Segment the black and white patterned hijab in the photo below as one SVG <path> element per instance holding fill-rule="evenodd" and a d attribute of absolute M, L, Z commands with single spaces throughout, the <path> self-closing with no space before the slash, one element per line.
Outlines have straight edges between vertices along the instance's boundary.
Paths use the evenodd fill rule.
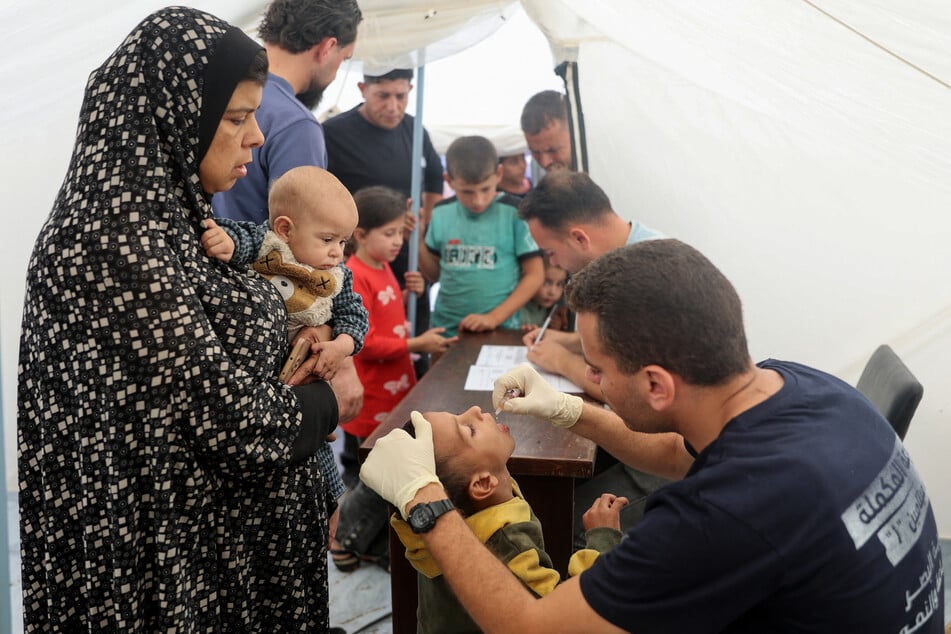
<path fill-rule="evenodd" d="M 242 31 L 213 16 L 183 7 L 169 7 L 146 18 L 126 39 L 112 56 L 89 77 L 76 143 L 67 178 L 57 200 L 53 215 L 71 213 L 71 206 L 78 198 L 91 196 L 98 201 L 107 202 L 105 195 L 91 192 L 90 187 L 105 190 L 120 183 L 128 189 L 153 191 L 153 200 L 161 201 L 163 196 L 176 196 L 175 203 L 200 214 L 208 211 L 207 199 L 198 182 L 198 166 L 208 149 L 222 115 L 236 85 L 262 47 L 245 35 Z M 87 169 L 95 161 L 97 172 Z M 173 188 L 163 192 L 165 184 Z"/>
<path fill-rule="evenodd" d="M 285 311 L 272 307 L 277 297 L 266 283 L 237 273 L 206 257 L 200 244 L 201 222 L 213 215 L 209 195 L 203 191 L 197 172 L 234 90 L 262 48 L 238 29 L 209 14 L 185 7 L 168 7 L 144 19 L 88 80 L 72 159 L 51 213 L 38 238 L 29 268 L 21 356 L 48 347 L 75 357 L 78 337 L 85 339 L 80 350 L 96 347 L 103 363 L 125 354 L 125 374 L 136 372 L 137 355 L 156 355 L 147 360 L 159 375 L 166 356 L 172 365 L 196 364 L 197 345 L 211 346 L 202 356 L 214 355 L 219 344 L 235 355 L 244 370 L 254 372 L 261 360 L 246 350 L 248 345 L 269 347 L 268 354 L 282 357 L 283 347 L 270 348 L 272 341 L 243 337 L 244 331 L 267 324 L 280 332 Z M 69 385 L 96 382 L 96 377 L 75 376 L 76 366 L 60 377 Z M 50 371 L 38 364 L 36 372 Z"/>
<path fill-rule="evenodd" d="M 102 629 L 129 631 L 138 617 L 160 630 L 190 622 L 195 631 L 213 631 L 225 618 L 246 619 L 252 595 L 289 593 L 304 563 L 286 554 L 286 546 L 261 546 L 281 539 L 298 544 L 315 571 L 325 564 L 320 535 L 282 533 L 281 512 L 288 527 L 322 526 L 326 521 L 320 472 L 311 464 L 289 466 L 292 446 L 300 428 L 300 405 L 290 389 L 276 382 L 278 365 L 286 354 L 286 312 L 281 298 L 264 279 L 244 274 L 206 256 L 200 244 L 201 221 L 212 216 L 210 198 L 202 189 L 197 170 L 233 92 L 261 47 L 235 28 L 213 16 L 189 8 L 170 7 L 145 18 L 89 79 L 70 165 L 51 214 L 37 240 L 29 268 L 21 338 L 18 395 L 18 435 L 24 602 L 28 630 L 48 630 L 51 618 L 68 631 L 88 615 L 103 614 Z M 322 592 L 308 589 L 306 601 L 326 617 L 326 579 Z"/>

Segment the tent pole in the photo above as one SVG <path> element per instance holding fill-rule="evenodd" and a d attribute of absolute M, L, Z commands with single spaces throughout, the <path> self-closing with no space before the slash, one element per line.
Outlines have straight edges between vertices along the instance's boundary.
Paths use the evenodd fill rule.
<path fill-rule="evenodd" d="M 0 499 L 0 631 L 12 632 L 12 616 L 10 572 L 10 544 L 8 530 L 8 496 L 6 480 L 5 453 L 3 437 L 3 412 L 2 394 L 0 394 L 0 479 L 2 495 Z"/>
<path fill-rule="evenodd" d="M 423 123 L 422 123 L 425 86 L 425 48 L 419 50 L 416 84 L 416 107 L 414 119 L 412 154 L 411 163 L 411 186 L 412 210 L 419 221 L 422 198 L 422 169 Z M 418 271 L 418 234 L 421 228 L 418 221 L 410 237 L 408 257 L 408 271 Z M 410 330 L 411 336 L 415 336 L 416 318 L 416 299 L 411 299 L 407 304 L 407 317 L 411 325 Z"/>
<path fill-rule="evenodd" d="M 581 104 L 580 87 L 577 62 L 564 62 L 555 67 L 555 73 L 563 79 L 566 92 L 566 106 L 572 149 L 572 167 L 575 171 L 588 172 L 588 162 L 584 118 Z"/>

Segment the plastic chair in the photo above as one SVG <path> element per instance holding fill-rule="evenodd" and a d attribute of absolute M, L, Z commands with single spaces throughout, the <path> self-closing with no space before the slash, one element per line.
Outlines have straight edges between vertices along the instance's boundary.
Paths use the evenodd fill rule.
<path fill-rule="evenodd" d="M 873 354 L 866 365 L 856 386 L 876 407 L 890 423 L 899 437 L 904 439 L 914 414 L 923 394 L 923 387 L 890 346 L 882 344 Z"/>

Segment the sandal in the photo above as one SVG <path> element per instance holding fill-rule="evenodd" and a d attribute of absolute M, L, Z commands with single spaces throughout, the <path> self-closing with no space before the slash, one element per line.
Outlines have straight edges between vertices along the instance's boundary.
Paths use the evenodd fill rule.
<path fill-rule="evenodd" d="M 342 572 L 352 572 L 360 566 L 361 560 L 356 554 L 348 550 L 340 548 L 331 548 L 329 551 L 333 562 L 337 569 Z"/>

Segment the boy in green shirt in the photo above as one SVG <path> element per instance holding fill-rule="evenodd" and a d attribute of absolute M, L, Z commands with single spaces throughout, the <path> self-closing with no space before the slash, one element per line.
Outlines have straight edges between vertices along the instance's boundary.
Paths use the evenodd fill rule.
<path fill-rule="evenodd" d="M 544 282 L 544 269 L 539 248 L 532 237 L 525 222 L 517 216 L 518 199 L 496 191 L 501 169 L 494 146 L 484 137 L 471 136 L 458 138 L 448 148 L 446 156 L 447 172 L 444 178 L 457 194 L 435 206 L 428 229 L 420 234 L 419 268 L 427 279 L 440 285 L 431 321 L 432 326 L 446 328 L 446 336 L 455 336 L 458 331 L 488 332 L 499 327 L 519 329 L 518 312 L 534 295 Z"/>

